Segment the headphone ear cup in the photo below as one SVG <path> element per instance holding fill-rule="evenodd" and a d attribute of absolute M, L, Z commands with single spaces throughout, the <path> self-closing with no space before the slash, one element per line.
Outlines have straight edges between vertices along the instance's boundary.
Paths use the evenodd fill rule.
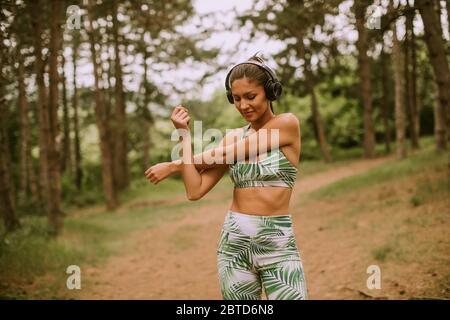
<path fill-rule="evenodd" d="M 268 80 L 265 84 L 264 87 L 266 98 L 271 101 L 275 100 L 274 99 L 273 93 L 272 90 L 272 80 Z"/>
<path fill-rule="evenodd" d="M 270 80 L 268 80 L 265 85 L 265 91 L 267 99 L 271 100 L 269 101 L 273 101 L 275 100 L 281 95 L 282 91 L 282 87 L 280 83 L 281 82 Z"/>
<path fill-rule="evenodd" d="M 227 90 L 226 94 L 227 96 L 227 98 L 230 104 L 234 104 L 234 99 L 232 95 L 231 91 Z"/>
<path fill-rule="evenodd" d="M 276 81 L 277 82 L 272 83 L 272 91 L 274 95 L 275 99 L 276 99 L 281 96 L 282 92 L 282 86 L 280 82 Z"/>

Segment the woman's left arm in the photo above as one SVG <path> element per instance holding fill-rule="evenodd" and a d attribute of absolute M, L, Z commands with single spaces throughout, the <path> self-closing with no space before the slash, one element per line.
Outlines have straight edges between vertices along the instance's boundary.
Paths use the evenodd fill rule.
<path fill-rule="evenodd" d="M 293 113 L 286 113 L 270 120 L 266 123 L 259 130 L 236 142 L 214 148 L 202 153 L 202 162 L 209 162 L 213 159 L 222 163 L 231 163 L 252 157 L 256 157 L 256 155 L 261 154 L 270 150 L 294 144 L 300 140 L 300 126 L 298 118 Z"/>

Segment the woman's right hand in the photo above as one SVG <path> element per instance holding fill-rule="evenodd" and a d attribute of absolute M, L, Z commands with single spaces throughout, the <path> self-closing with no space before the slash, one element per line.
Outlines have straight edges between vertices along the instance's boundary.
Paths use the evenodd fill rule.
<path fill-rule="evenodd" d="M 190 119 L 188 110 L 184 107 L 180 105 L 175 107 L 173 111 L 171 116 L 171 120 L 175 128 L 178 129 L 189 130 L 189 125 Z"/>
<path fill-rule="evenodd" d="M 156 185 L 157 184 L 161 181 L 168 177 L 176 172 L 176 164 L 172 162 L 163 162 L 152 166 L 145 171 L 145 175 L 148 180 L 152 183 Z"/>

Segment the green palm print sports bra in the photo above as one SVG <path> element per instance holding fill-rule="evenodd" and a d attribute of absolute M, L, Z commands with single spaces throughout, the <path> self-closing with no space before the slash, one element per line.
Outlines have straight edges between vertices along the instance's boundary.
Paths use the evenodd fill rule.
<path fill-rule="evenodd" d="M 254 162 L 246 163 L 242 161 L 238 161 L 229 166 L 229 175 L 236 188 L 259 187 L 280 187 L 293 188 L 297 175 L 298 169 L 287 159 L 282 151 L 279 148 L 268 150 L 266 158 Z M 251 125 L 250 124 L 244 128 L 241 139 L 243 139 Z"/>

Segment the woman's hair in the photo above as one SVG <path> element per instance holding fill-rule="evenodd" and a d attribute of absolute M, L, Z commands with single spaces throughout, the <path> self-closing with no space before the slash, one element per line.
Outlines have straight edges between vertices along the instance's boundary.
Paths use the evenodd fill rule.
<path fill-rule="evenodd" d="M 244 77 L 255 81 L 259 84 L 264 87 L 266 82 L 271 79 L 270 75 L 264 70 L 256 65 L 248 63 L 248 64 L 244 63 L 239 65 L 234 68 L 231 73 L 229 79 L 230 87 L 234 80 L 245 78 Z M 254 61 L 260 63 L 265 64 L 264 60 L 260 57 L 255 54 L 246 61 Z M 272 102 L 270 100 L 270 106 L 273 113 L 273 109 Z"/>

